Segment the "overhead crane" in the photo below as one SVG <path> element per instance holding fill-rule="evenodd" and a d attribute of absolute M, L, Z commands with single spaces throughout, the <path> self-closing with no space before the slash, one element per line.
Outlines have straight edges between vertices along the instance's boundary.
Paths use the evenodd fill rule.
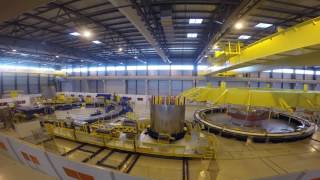
<path fill-rule="evenodd" d="M 266 37 L 248 46 L 241 50 L 237 48 L 237 53 L 230 53 L 231 50 L 218 53 L 217 56 L 209 59 L 213 63 L 213 67 L 220 67 L 218 68 L 210 68 L 212 69 L 204 74 L 207 75 L 211 75 L 231 71 L 236 69 L 255 65 L 270 66 L 286 66 L 307 65 L 311 66 L 318 65 L 318 58 L 320 54 L 320 17 L 318 17 L 304 22 Z"/>

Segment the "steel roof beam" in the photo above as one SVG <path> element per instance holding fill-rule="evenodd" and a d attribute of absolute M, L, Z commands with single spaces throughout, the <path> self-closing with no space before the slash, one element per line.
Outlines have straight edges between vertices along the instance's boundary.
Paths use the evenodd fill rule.
<path fill-rule="evenodd" d="M 6 36 L 1 36 L 0 34 L 0 41 L 3 42 L 0 46 L 1 47 L 6 48 L 15 47 L 35 54 L 44 53 L 53 56 L 57 55 L 78 59 L 87 59 L 105 63 L 107 62 L 103 59 L 96 56 L 80 50 L 75 48 L 67 47 L 59 45 L 52 43 L 44 43 L 40 41 L 30 40 L 28 40 Z"/>
<path fill-rule="evenodd" d="M 126 0 L 110 0 L 108 1 L 116 7 L 118 7 L 118 9 L 123 15 L 127 17 L 127 18 L 139 31 L 146 39 L 156 51 L 157 53 L 162 59 L 165 63 L 169 63 L 171 62 L 167 56 L 164 50 L 161 48 L 160 43 L 161 42 L 157 42 L 156 38 L 154 37 L 148 29 L 145 24 L 147 22 L 142 21 L 140 16 L 139 16 L 137 12 L 132 6 L 133 5 L 130 1 Z"/>
<path fill-rule="evenodd" d="M 211 46 L 221 39 L 232 27 L 234 23 L 240 19 L 245 17 L 251 12 L 261 5 L 261 3 L 265 0 L 243 0 L 236 8 L 231 14 L 224 22 L 222 26 L 220 27 L 218 31 L 214 33 L 214 34 L 207 43 L 199 54 L 196 59 L 196 63 L 201 62 L 202 59 L 204 55 L 206 55 L 211 48 Z"/>
<path fill-rule="evenodd" d="M 46 4 L 52 1 L 53 0 L 29 0 L 25 1 L 17 0 L 11 0 L 9 1 L 0 1 L 0 22 L 6 21 L 12 19 L 16 17 L 24 12 L 34 9 L 44 4 Z"/>
<path fill-rule="evenodd" d="M 53 3 L 49 3 L 49 5 L 59 8 L 60 8 L 73 14 L 90 23 L 92 23 L 103 28 L 107 31 L 118 36 L 118 38 L 124 39 L 127 43 L 129 46 L 129 48 L 138 49 L 129 41 L 128 41 L 126 37 L 125 37 L 119 32 L 113 29 L 112 29 L 98 21 L 81 13 L 82 12 L 77 12 L 77 11 L 68 7 L 60 5 L 61 4 Z"/>

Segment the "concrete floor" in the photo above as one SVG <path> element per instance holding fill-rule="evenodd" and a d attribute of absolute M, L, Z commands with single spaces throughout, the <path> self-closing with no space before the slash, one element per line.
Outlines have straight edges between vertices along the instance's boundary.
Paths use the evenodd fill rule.
<path fill-rule="evenodd" d="M 216 160 L 189 160 L 189 174 L 190 180 L 209 180 L 213 179 L 222 180 L 241 180 L 256 179 L 269 176 L 280 175 L 299 171 L 320 169 L 320 132 L 317 132 L 311 139 L 307 139 L 300 141 L 288 143 L 279 143 L 275 144 L 271 143 L 266 144 L 258 143 L 248 143 L 226 138 L 218 137 L 218 146 L 216 154 Z M 132 169 L 129 174 L 140 176 L 156 180 L 178 180 L 182 179 L 182 160 L 176 159 L 169 159 L 146 156 L 141 155 Z M 52 178 L 34 171 L 27 167 L 21 165 L 14 161 L 0 155 L 0 180 L 4 179 L 12 180 L 25 179 L 23 177 L 27 177 L 31 179 L 52 179 Z M 51 151 L 62 154 L 78 146 L 79 143 L 69 141 L 64 139 L 56 138 L 54 143 L 50 143 L 46 144 L 46 148 Z M 66 156 L 66 157 L 80 162 L 91 154 L 81 151 L 75 151 L 75 152 Z M 125 153 L 116 153 L 108 159 L 104 164 L 116 164 L 128 154 Z M 97 161 L 109 153 L 109 150 L 104 150 L 94 158 L 87 162 L 88 163 L 95 165 Z M 188 120 L 192 120 L 193 112 L 199 107 L 188 107 L 186 117 Z M 140 114 L 148 117 L 148 111 L 136 105 L 135 109 Z M 82 148 L 89 150 L 96 151 L 96 147 L 88 145 Z"/>
<path fill-rule="evenodd" d="M 21 164 L 15 160 L 12 159 L 0 153 L 0 180 L 21 180 L 25 179 L 40 180 L 56 180 L 56 178 L 49 176 L 38 171 L 36 171 L 29 167 Z"/>

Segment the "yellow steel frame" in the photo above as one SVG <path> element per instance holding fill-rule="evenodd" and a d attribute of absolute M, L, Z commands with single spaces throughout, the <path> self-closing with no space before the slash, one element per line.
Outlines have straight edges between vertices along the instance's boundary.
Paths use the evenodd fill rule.
<path fill-rule="evenodd" d="M 225 61 L 229 61 L 227 65 L 217 70 L 211 72 L 208 74 L 214 74 L 219 73 L 246 66 L 259 63 L 259 59 L 263 59 L 264 63 L 269 60 L 263 58 L 270 56 L 287 52 L 295 50 L 320 44 L 320 17 L 317 17 L 282 31 L 278 32 L 260 40 L 248 46 L 238 55 L 230 57 L 225 59 Z M 270 63 L 276 65 L 277 61 L 276 60 Z"/>
<path fill-rule="evenodd" d="M 207 87 L 200 87 L 196 88 L 193 88 L 183 92 L 181 95 L 192 101 L 209 102 L 215 105 L 231 104 L 238 105 L 263 107 L 272 108 L 293 112 L 295 108 L 308 109 L 308 110 L 319 111 L 320 99 L 320 92 L 303 90 L 283 90 L 261 89 L 237 88 L 231 88 L 221 87 L 217 88 Z"/>

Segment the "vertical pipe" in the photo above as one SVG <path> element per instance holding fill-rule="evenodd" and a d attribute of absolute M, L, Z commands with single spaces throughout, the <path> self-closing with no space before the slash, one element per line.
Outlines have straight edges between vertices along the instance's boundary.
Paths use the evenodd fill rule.
<path fill-rule="evenodd" d="M 14 76 L 14 90 L 18 90 L 17 79 L 17 73 L 15 71 Z"/>
<path fill-rule="evenodd" d="M 30 94 L 30 76 L 28 72 L 27 75 L 27 94 Z"/>
<path fill-rule="evenodd" d="M 1 71 L 0 76 L 1 74 L 0 81 L 1 95 L 2 96 L 4 92 L 3 81 L 3 71 L 2 73 Z"/>

